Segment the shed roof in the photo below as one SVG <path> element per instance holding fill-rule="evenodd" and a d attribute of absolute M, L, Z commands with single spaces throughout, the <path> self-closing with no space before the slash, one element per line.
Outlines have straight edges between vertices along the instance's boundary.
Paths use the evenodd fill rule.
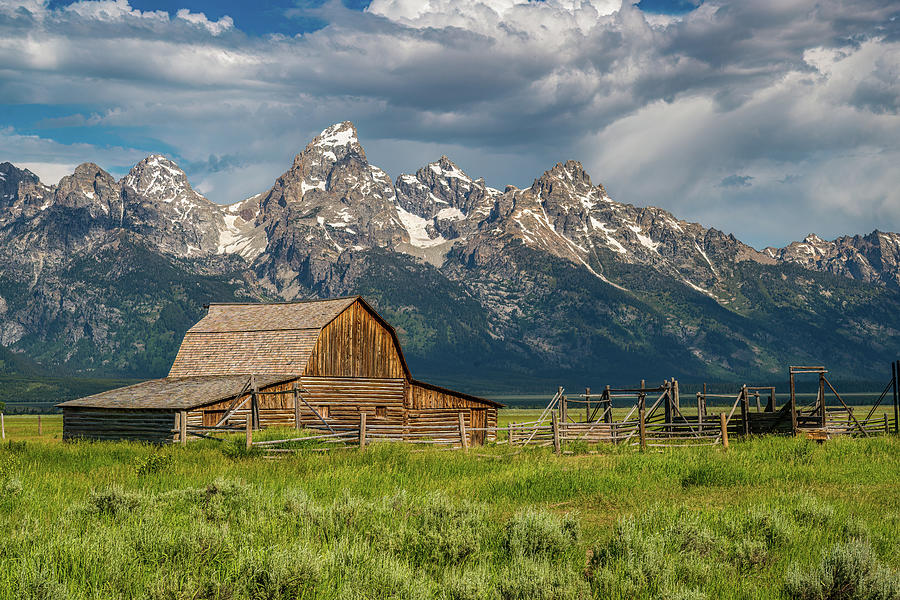
<path fill-rule="evenodd" d="M 151 380 L 128 386 L 61 403 L 57 406 L 65 408 L 107 408 L 185 410 L 236 397 L 250 389 L 250 377 L 246 375 L 217 375 L 216 376 L 174 377 Z M 259 387 L 264 387 L 296 378 L 290 374 L 278 376 L 258 376 L 256 380 Z"/>

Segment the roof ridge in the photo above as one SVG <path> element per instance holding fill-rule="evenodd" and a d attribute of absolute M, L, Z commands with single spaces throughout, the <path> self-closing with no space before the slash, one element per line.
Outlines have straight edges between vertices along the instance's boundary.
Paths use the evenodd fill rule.
<path fill-rule="evenodd" d="M 363 298 L 359 295 L 351 295 L 332 298 L 322 298 L 299 300 L 267 302 L 210 302 L 204 306 L 263 306 L 282 305 L 301 304 L 347 300 L 354 299 L 354 300 Z"/>

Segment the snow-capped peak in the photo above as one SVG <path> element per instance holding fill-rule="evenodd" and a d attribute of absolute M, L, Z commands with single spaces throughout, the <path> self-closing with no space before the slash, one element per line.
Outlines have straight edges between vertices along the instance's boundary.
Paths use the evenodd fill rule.
<path fill-rule="evenodd" d="M 328 148 L 348 146 L 354 144 L 359 145 L 359 142 L 356 129 L 352 122 L 348 121 L 344 121 L 333 125 L 323 130 L 314 142 L 315 146 Z"/>

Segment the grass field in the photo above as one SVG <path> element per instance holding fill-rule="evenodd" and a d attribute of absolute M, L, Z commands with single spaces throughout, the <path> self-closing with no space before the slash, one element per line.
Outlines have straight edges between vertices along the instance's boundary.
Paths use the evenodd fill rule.
<path fill-rule="evenodd" d="M 46 599 L 481 598 L 705 598 L 900 599 L 900 438 L 836 439 L 821 445 L 803 440 L 772 437 L 733 442 L 727 454 L 716 448 L 688 448 L 641 454 L 630 448 L 573 446 L 574 455 L 558 457 L 543 448 L 514 453 L 502 446 L 472 449 L 468 454 L 379 443 L 362 452 L 354 449 L 299 454 L 279 461 L 244 454 L 239 443 L 202 442 L 162 448 L 122 443 L 60 444 L 61 418 L 43 417 L 43 436 L 37 437 L 35 416 L 7 417 L 8 442 L 0 450 L 0 598 Z M 532 416 L 512 413 L 503 420 L 527 420 Z"/>

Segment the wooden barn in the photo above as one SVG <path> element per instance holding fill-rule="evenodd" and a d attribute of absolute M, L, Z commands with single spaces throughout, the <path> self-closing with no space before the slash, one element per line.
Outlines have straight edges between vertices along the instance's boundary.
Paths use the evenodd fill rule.
<path fill-rule="evenodd" d="M 167 377 L 60 403 L 64 416 L 63 439 L 130 439 L 166 443 L 177 438 L 183 420 L 186 427 L 219 426 L 250 421 L 256 429 L 274 426 L 358 426 L 361 412 L 374 429 L 402 436 L 427 436 L 430 429 L 441 431 L 458 424 L 462 413 L 471 444 L 486 442 L 484 428 L 497 426 L 498 403 L 413 380 L 394 329 L 361 297 L 283 303 L 211 304 L 205 317 L 188 330 Z"/>

